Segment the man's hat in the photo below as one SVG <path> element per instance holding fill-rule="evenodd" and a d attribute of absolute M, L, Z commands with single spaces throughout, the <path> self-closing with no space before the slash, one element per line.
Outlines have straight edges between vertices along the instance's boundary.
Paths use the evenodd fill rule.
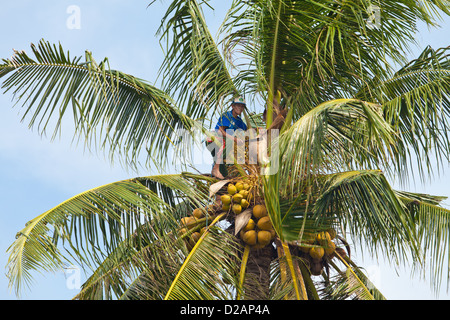
<path fill-rule="evenodd" d="M 234 98 L 232 103 L 239 104 L 244 104 L 242 105 L 246 106 L 246 102 L 244 98 L 240 96 L 235 98 Z"/>

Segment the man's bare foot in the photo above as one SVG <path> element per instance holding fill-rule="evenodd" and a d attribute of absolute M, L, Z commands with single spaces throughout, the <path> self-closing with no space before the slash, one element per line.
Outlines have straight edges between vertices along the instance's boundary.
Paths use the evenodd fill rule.
<path fill-rule="evenodd" d="M 213 177 L 215 177 L 222 180 L 226 178 L 224 177 L 223 176 L 220 172 L 218 165 L 216 169 L 216 166 L 213 167 L 215 168 L 213 168 L 211 173 Z"/>

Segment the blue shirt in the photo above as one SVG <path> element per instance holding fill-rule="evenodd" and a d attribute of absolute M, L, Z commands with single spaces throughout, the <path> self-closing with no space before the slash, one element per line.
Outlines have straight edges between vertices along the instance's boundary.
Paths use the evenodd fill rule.
<path fill-rule="evenodd" d="M 220 126 L 221 127 L 226 127 L 231 130 L 236 130 L 241 129 L 245 131 L 247 130 L 247 127 L 243 120 L 239 116 L 235 117 L 233 117 L 232 112 L 231 110 L 222 115 L 219 119 L 217 124 L 216 125 L 215 130 L 218 130 Z"/>

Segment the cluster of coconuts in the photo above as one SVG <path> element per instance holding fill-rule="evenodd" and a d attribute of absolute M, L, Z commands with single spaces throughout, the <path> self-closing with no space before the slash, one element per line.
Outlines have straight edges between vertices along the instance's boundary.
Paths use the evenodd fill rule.
<path fill-rule="evenodd" d="M 221 196 L 222 211 L 227 212 L 232 211 L 235 215 L 239 214 L 250 206 L 250 204 L 254 197 L 253 192 L 253 184 L 249 181 L 251 183 L 239 181 L 234 184 L 229 183 L 227 187 L 227 193 Z"/>
<path fill-rule="evenodd" d="M 266 207 L 262 204 L 258 204 L 252 207 L 252 215 L 247 224 L 240 232 L 240 236 L 243 241 L 252 248 L 259 249 L 264 247 L 271 243 L 274 238 L 276 234 L 273 228 L 272 224 L 268 215 Z"/>
<path fill-rule="evenodd" d="M 252 180 L 248 180 L 244 181 L 239 181 L 234 184 L 230 182 L 227 187 L 227 193 L 221 196 L 222 211 L 227 212 L 231 211 L 237 216 L 246 210 L 251 210 L 252 214 L 246 225 L 242 229 L 240 232 L 240 238 L 248 245 L 252 248 L 262 248 L 269 244 L 275 236 L 275 232 L 267 212 L 266 207 L 262 204 L 255 203 L 255 196 Z"/>
<path fill-rule="evenodd" d="M 212 213 L 212 207 L 208 207 L 204 208 L 195 208 L 190 216 L 183 217 L 180 222 L 180 226 L 179 235 L 181 236 L 186 235 L 190 233 L 187 237 L 184 238 L 186 246 L 190 250 L 195 246 L 196 242 L 200 239 L 201 235 L 205 232 L 206 229 L 205 222 L 199 224 L 199 220 L 206 217 L 207 212 Z"/>
<path fill-rule="evenodd" d="M 335 256 L 335 252 L 340 250 L 333 241 L 336 237 L 336 231 L 331 228 L 330 229 L 313 234 L 306 235 L 307 240 L 303 241 L 304 245 L 300 245 L 300 250 L 305 253 L 309 257 L 310 263 L 310 270 L 313 275 L 320 275 L 323 267 L 323 263 L 324 259 L 330 259 Z"/>

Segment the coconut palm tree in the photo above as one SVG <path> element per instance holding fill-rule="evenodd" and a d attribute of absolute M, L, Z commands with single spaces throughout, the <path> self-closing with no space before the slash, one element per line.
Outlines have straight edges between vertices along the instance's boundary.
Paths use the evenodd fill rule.
<path fill-rule="evenodd" d="M 269 162 L 228 162 L 229 177 L 220 181 L 208 175 L 184 172 L 135 178 L 108 184 L 79 194 L 29 221 L 9 248 L 8 273 L 11 285 L 19 292 L 31 283 L 33 271 L 54 271 L 74 262 L 84 267 L 89 276 L 75 299 L 384 299 L 351 256 L 351 244 L 366 245 L 370 254 L 380 252 L 394 264 L 409 263 L 421 271 L 426 261 L 430 265 L 431 283 L 438 286 L 448 269 L 450 211 L 441 206 L 442 197 L 395 190 L 390 186 L 389 179 L 407 180 L 416 165 L 422 178 L 430 175 L 434 159 L 441 165 L 448 162 L 450 153 L 447 121 L 449 112 L 450 72 L 449 48 L 435 49 L 428 47 L 414 61 L 406 61 L 405 54 L 412 44 L 419 21 L 435 27 L 438 14 L 450 14 L 448 2 L 439 0 L 410 1 L 252 0 L 232 1 L 217 41 L 211 36 L 203 14 L 207 1 L 180 0 L 169 3 L 158 33 L 168 49 L 160 71 L 163 82 L 160 89 L 143 80 L 110 68 L 108 60 L 97 63 L 89 51 L 84 57 L 71 57 L 61 46 L 43 41 L 31 46 L 32 54 L 20 51 L 0 65 L 3 88 L 20 102 L 31 125 L 44 133 L 53 123 L 57 133 L 64 117 L 73 118 L 77 135 L 134 165 L 143 152 L 147 155 L 148 165 L 168 165 L 167 152 L 169 148 L 185 156 L 196 130 L 209 135 L 209 122 L 237 93 L 251 100 L 265 100 L 266 128 L 270 128 Z M 256 127 L 260 115 L 246 113 L 249 127 Z M 230 200 L 241 207 L 226 207 Z M 234 195 L 244 190 L 240 199 Z"/>

